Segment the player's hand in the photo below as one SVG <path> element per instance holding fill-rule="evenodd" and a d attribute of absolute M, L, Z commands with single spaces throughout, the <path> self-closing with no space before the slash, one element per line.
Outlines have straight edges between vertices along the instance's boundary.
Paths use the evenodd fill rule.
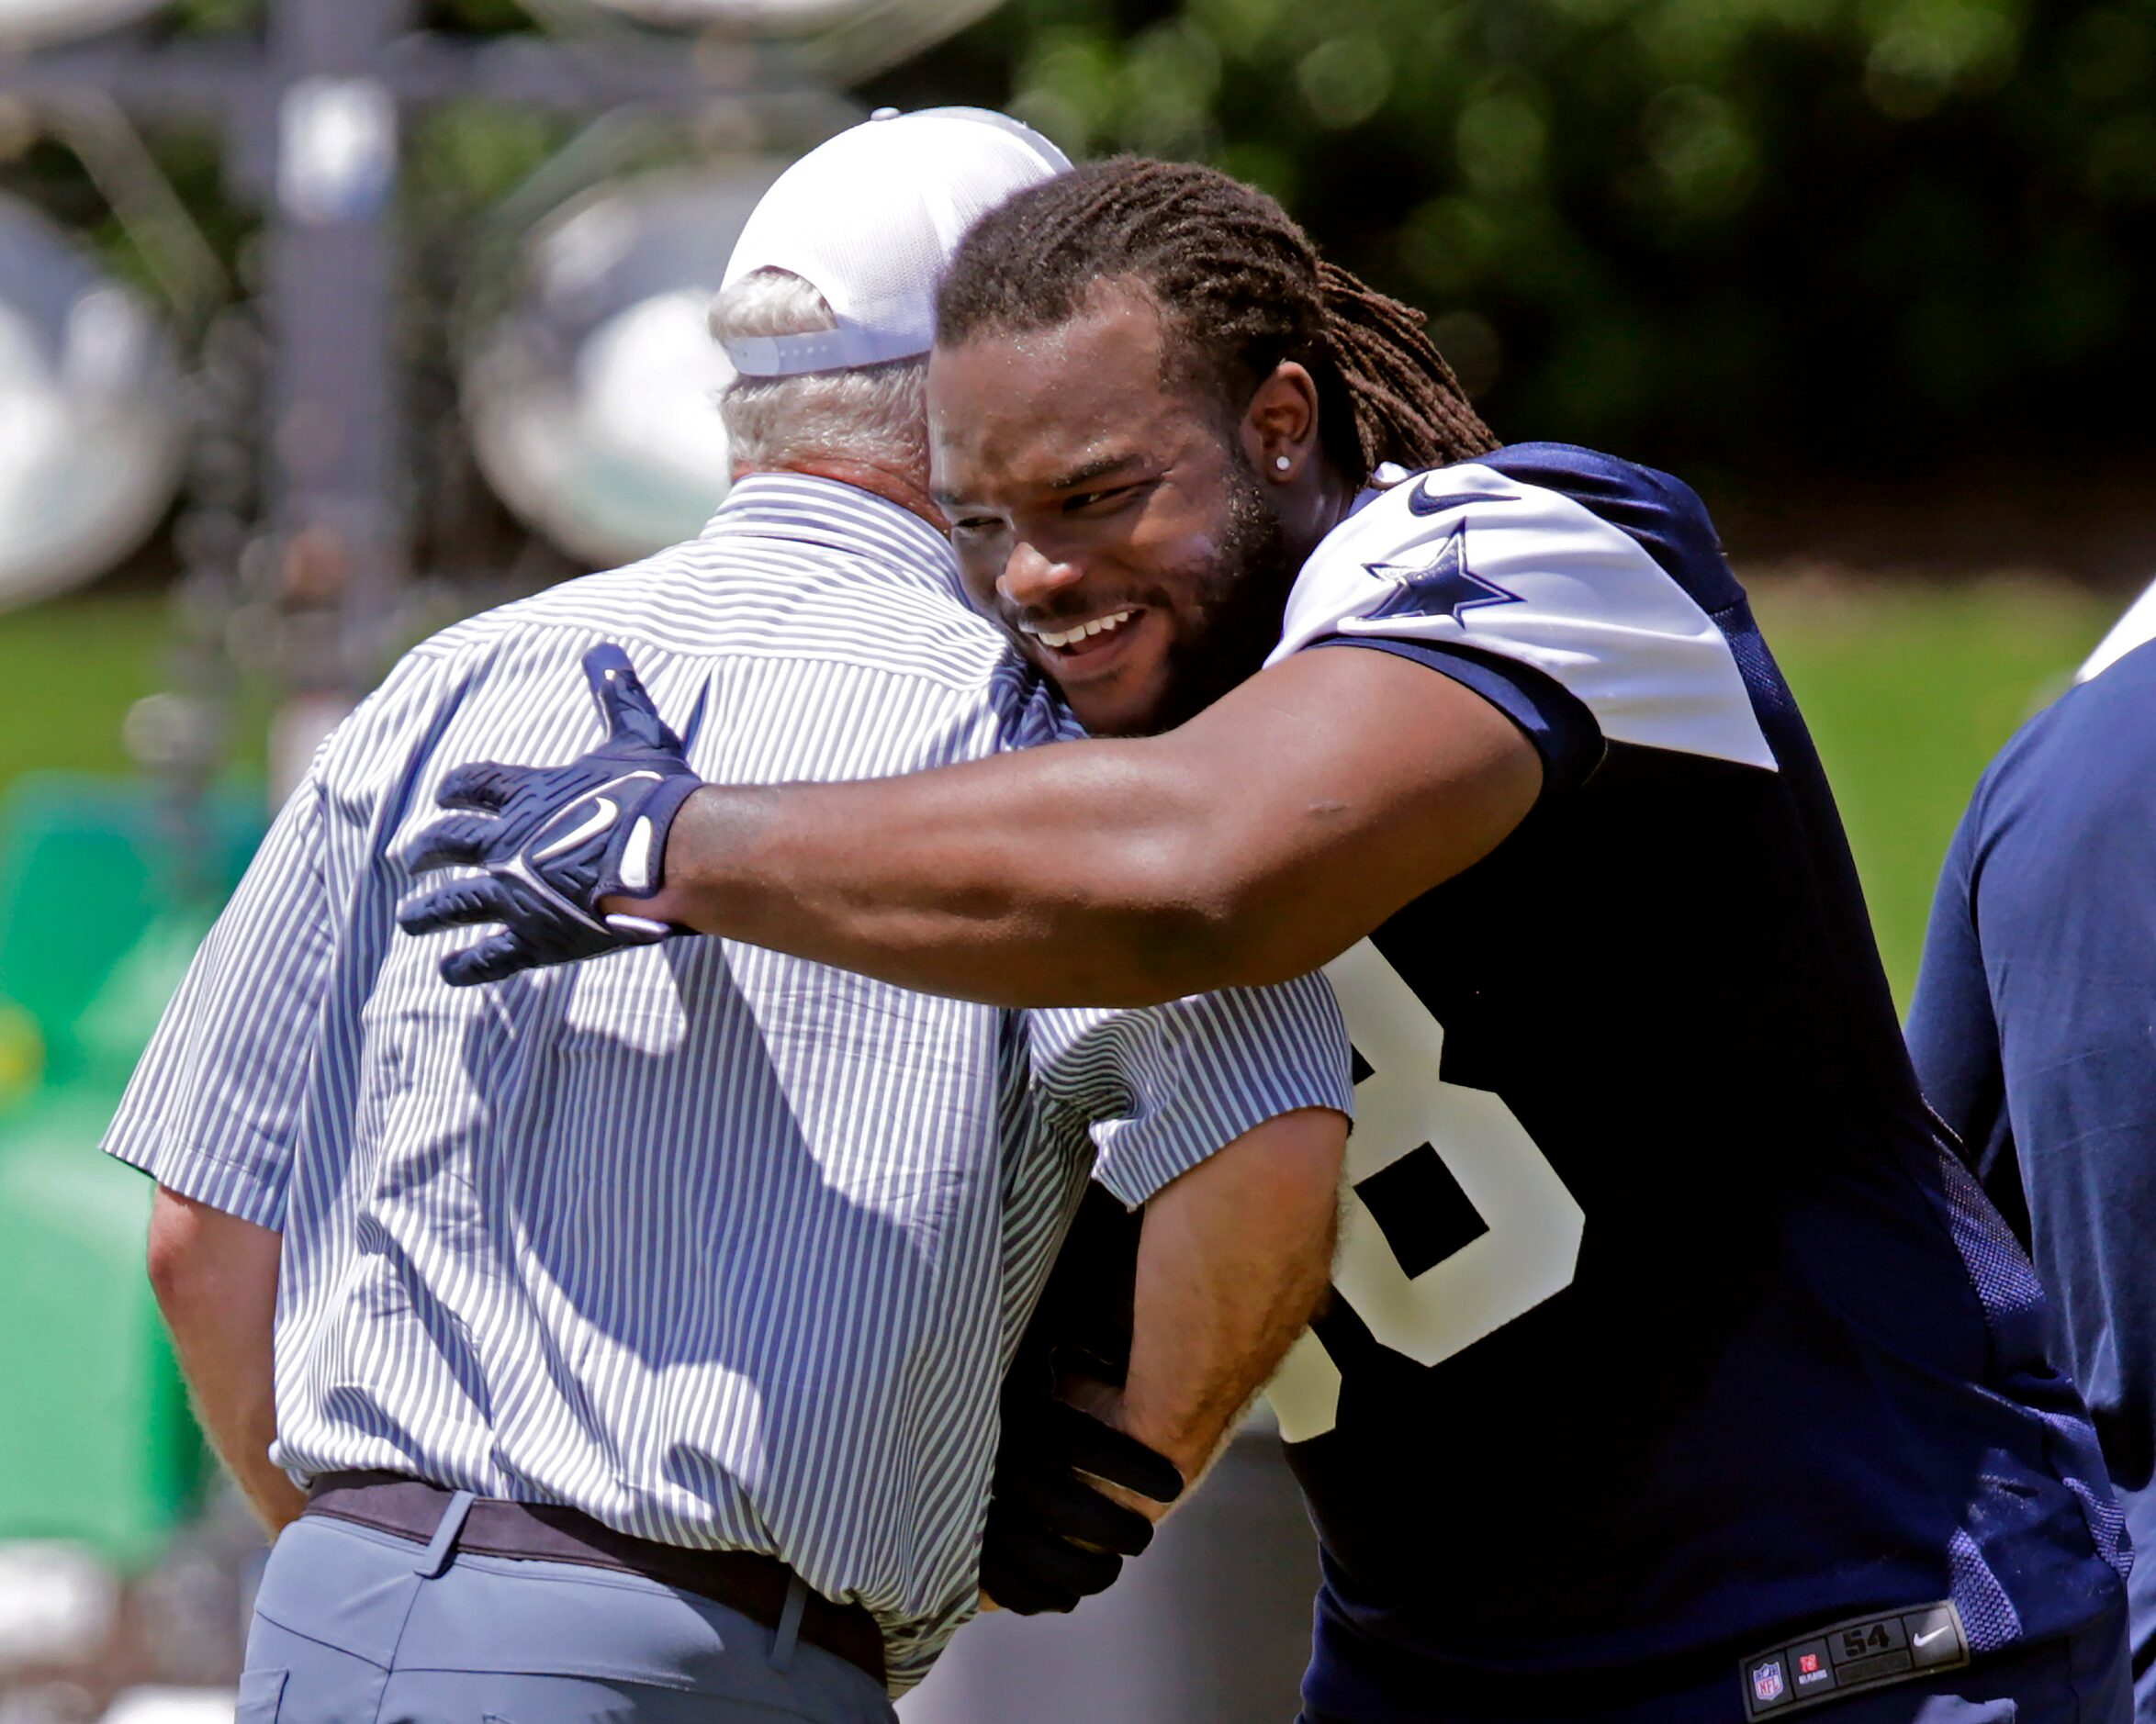
<path fill-rule="evenodd" d="M 478 763 L 456 767 L 441 782 L 436 800 L 455 813 L 428 826 L 408 848 L 404 859 L 416 874 L 453 867 L 478 868 L 485 873 L 432 887 L 400 904 L 397 919 L 407 933 L 419 935 L 455 926 L 500 924 L 500 931 L 442 959 L 441 973 L 454 986 L 491 981 L 530 968 L 571 961 L 683 933 L 667 923 L 601 910 L 606 897 L 650 898 L 660 888 L 668 833 L 678 811 L 702 782 L 688 765 L 682 742 L 660 717 L 621 646 L 607 643 L 587 652 L 581 663 L 607 734 L 601 745 L 568 766 L 545 767 Z"/>
<path fill-rule="evenodd" d="M 1124 1559 L 1143 1552 L 1152 1538 L 1153 1521 L 1147 1515 L 1112 1500 L 1090 1481 L 1104 1481 L 1156 1504 L 1168 1505 L 1183 1493 L 1184 1480 L 1173 1462 L 1120 1430 L 1052 1395 L 1013 1393 L 1005 1395 L 1002 1434 L 983 1547 L 980 1589 L 1003 1608 L 1020 1615 L 1071 1611 L 1082 1598 L 1105 1591 L 1119 1574 Z"/>

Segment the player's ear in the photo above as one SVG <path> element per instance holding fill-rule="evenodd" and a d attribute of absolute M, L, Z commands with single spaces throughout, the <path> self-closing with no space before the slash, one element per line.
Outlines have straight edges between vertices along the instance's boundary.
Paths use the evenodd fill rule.
<path fill-rule="evenodd" d="M 1283 361 L 1260 383 L 1251 398 L 1239 431 L 1243 450 L 1254 471 L 1268 481 L 1286 485 L 1300 476 L 1319 453 L 1319 396 L 1316 383 L 1306 368 L 1295 361 Z"/>

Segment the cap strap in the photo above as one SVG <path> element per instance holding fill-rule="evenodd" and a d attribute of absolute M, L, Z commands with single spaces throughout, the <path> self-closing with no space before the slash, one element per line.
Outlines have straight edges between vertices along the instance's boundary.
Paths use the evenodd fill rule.
<path fill-rule="evenodd" d="M 877 330 L 857 325 L 834 330 L 786 335 L 730 337 L 721 343 L 736 373 L 750 377 L 776 377 L 855 368 L 915 356 L 929 351 L 918 335 L 897 330 Z"/>

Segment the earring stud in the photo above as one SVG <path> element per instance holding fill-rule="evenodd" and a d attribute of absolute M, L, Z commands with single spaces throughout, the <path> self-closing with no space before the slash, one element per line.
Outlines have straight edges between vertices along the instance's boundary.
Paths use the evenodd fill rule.
<path fill-rule="evenodd" d="M 1276 470 L 1286 472 L 1291 465 L 1290 459 L 1287 455 L 1282 454 L 1275 457 L 1275 464 Z"/>

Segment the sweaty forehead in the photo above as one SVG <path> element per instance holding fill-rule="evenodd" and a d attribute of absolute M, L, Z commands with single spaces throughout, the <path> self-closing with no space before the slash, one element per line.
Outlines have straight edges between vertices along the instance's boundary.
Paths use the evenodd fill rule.
<path fill-rule="evenodd" d="M 927 386 L 931 452 L 938 494 L 977 498 L 1008 488 L 1047 487 L 1110 460 L 1158 452 L 1181 433 L 1193 408 L 1163 389 L 1162 321 L 1149 302 L 1134 295 L 1102 290 L 1063 323 L 1026 330 L 979 330 L 955 347 L 938 346 L 929 363 Z"/>

